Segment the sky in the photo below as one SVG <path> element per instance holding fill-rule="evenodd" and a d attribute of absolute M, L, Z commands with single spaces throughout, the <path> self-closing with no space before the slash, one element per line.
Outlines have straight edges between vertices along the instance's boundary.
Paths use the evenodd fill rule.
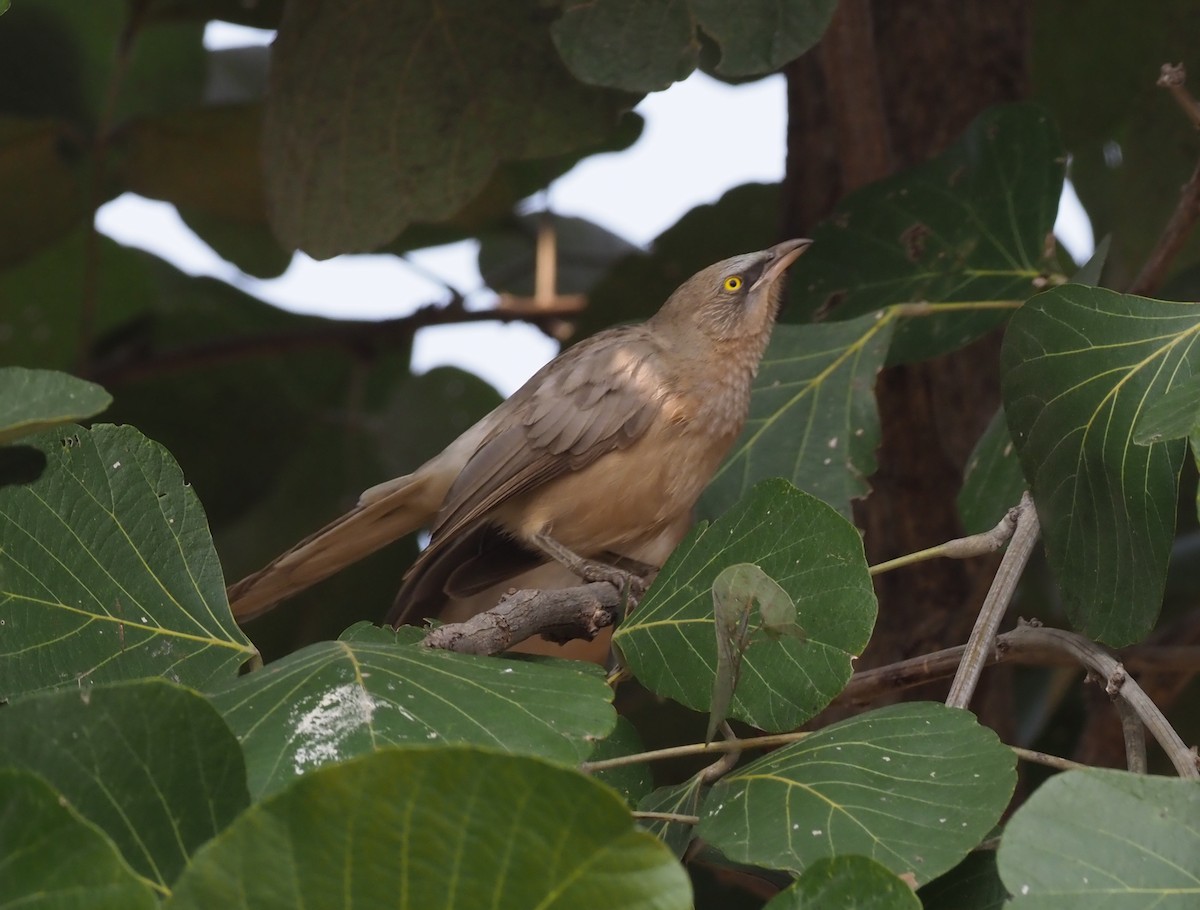
<path fill-rule="evenodd" d="M 699 72 L 666 90 L 647 96 L 637 109 L 646 122 L 643 134 L 629 150 L 588 157 L 538 197 L 557 214 L 584 217 L 643 247 L 693 207 L 717 200 L 727 189 L 749 182 L 776 182 L 783 178 L 785 159 L 786 96 L 784 78 L 777 75 L 733 88 Z M 393 256 L 340 256 L 320 263 L 298 252 L 284 276 L 269 281 L 251 278 L 220 258 L 181 221 L 172 205 L 126 194 L 102 206 L 96 218 L 99 229 L 122 243 L 149 250 L 190 273 L 214 276 L 289 311 L 376 320 L 404 315 L 425 304 L 449 300 L 449 285 L 464 296 L 470 306 L 487 307 L 495 298 L 483 285 L 476 263 L 477 244 L 471 241 L 414 252 L 411 265 Z M 531 325 L 481 323 L 421 329 L 414 342 L 413 367 L 419 373 L 440 365 L 456 365 L 482 376 L 507 395 L 557 352 L 557 344 Z M 1076 196 L 1067 186 L 1055 231 L 1076 260 L 1086 260 L 1093 246 L 1091 228 Z M 212 49 L 270 42 L 274 33 L 214 22 L 206 28 L 205 45 Z M 713 130 L 712 124 L 738 123 L 737 130 Z"/>

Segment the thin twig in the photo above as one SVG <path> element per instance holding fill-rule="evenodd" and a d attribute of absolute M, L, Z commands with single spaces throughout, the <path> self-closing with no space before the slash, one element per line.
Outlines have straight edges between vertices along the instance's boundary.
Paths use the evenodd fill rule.
<path fill-rule="evenodd" d="M 1146 751 L 1145 728 L 1134 709 L 1125 699 L 1117 697 L 1110 693 L 1120 717 L 1126 752 L 1126 762 L 1128 770 L 1135 773 L 1146 773 L 1148 765 Z"/>
<path fill-rule="evenodd" d="M 1187 747 L 1159 709 L 1134 680 L 1128 676 L 1119 662 L 1098 645 L 1076 633 L 1026 624 L 1007 634 L 1011 641 L 1062 651 L 1070 655 L 1105 683 L 1109 695 L 1127 702 L 1167 755 L 1182 778 L 1200 779 L 1195 753 Z"/>
<path fill-rule="evenodd" d="M 1020 578 L 1029 559 L 1039 534 L 1040 526 L 1032 498 L 1027 491 L 1016 508 L 1014 518 L 1016 527 L 1009 546 L 1001 562 L 972 631 L 946 701 L 948 706 L 966 709 L 974 692 L 983 669 L 992 653 L 1000 623 L 1009 606 Z"/>
<path fill-rule="evenodd" d="M 501 307 L 482 310 L 467 310 L 452 302 L 448 305 L 427 305 L 404 317 L 380 321 L 346 322 L 325 321 L 315 328 L 216 339 L 140 357 L 96 365 L 87 377 L 106 385 L 154 377 L 256 357 L 271 356 L 298 351 L 340 348 L 348 351 L 369 353 L 393 347 L 410 339 L 418 329 L 430 326 L 496 321 L 504 323 L 525 322 L 535 325 L 578 315 L 579 307 L 573 303 L 562 308 L 522 311 Z"/>
<path fill-rule="evenodd" d="M 741 757 L 743 749 L 729 750 L 712 764 L 700 771 L 698 775 L 701 784 L 710 786 L 734 768 Z M 720 726 L 725 741 L 734 741 L 738 738 L 727 721 L 722 721 Z"/>
<path fill-rule="evenodd" d="M 1185 244 L 1200 215 L 1200 162 L 1183 188 L 1176 207 L 1141 270 L 1129 289 L 1131 294 L 1148 295 L 1156 291 L 1161 284 L 1171 264 Z M 1200 106 L 1184 85 L 1186 74 L 1182 65 L 1176 66 L 1164 64 L 1157 85 L 1168 89 L 1194 126 L 1200 129 Z"/>
<path fill-rule="evenodd" d="M 691 825 L 697 825 L 700 821 L 700 817 L 698 816 L 666 812 L 642 811 L 635 811 L 631 813 L 634 818 L 640 820 L 662 821 L 679 823 Z"/>
<path fill-rule="evenodd" d="M 1012 536 L 1016 527 L 1016 509 L 1010 509 L 994 528 L 986 532 L 952 540 L 917 552 L 894 558 L 870 567 L 868 572 L 873 576 L 933 558 L 950 558 L 963 559 L 989 554 L 1001 548 Z"/>
<path fill-rule="evenodd" d="M 1008 746 L 1018 757 L 1026 761 L 1040 764 L 1060 770 L 1075 770 L 1084 769 L 1090 766 L 1061 757 L 1038 751 L 1015 746 Z"/>
<path fill-rule="evenodd" d="M 806 731 L 737 739 L 726 739 L 706 744 L 702 743 L 688 744 L 606 759 L 584 762 L 580 764 L 580 770 L 587 773 L 649 762 L 714 753 L 738 752 L 749 749 L 768 748 L 797 742 L 811 735 Z"/>

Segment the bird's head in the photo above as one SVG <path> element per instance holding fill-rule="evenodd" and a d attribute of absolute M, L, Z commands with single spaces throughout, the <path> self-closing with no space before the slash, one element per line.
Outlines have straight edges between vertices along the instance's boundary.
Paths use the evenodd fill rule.
<path fill-rule="evenodd" d="M 714 341 L 730 341 L 768 334 L 775 319 L 784 287 L 783 277 L 794 262 L 813 242 L 807 239 L 793 239 L 775 245 L 765 250 L 732 257 L 705 268 L 684 282 L 669 298 L 654 318 L 654 322 L 693 327 Z"/>

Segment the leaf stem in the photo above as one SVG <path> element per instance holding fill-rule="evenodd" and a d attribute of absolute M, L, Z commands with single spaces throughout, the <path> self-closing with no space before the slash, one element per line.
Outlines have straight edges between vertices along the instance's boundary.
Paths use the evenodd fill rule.
<path fill-rule="evenodd" d="M 965 559 L 994 552 L 1004 545 L 1012 536 L 1016 528 L 1016 508 L 1009 510 L 999 523 L 989 531 L 966 537 L 954 539 L 935 546 L 879 563 L 868 568 L 869 574 L 874 576 L 899 568 L 935 558 L 948 558 Z"/>

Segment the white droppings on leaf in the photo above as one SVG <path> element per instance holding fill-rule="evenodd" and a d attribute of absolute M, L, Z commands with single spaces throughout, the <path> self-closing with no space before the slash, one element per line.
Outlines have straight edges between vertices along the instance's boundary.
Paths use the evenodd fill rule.
<path fill-rule="evenodd" d="M 121 463 L 118 459 L 118 461 L 114 462 L 112 466 L 113 471 L 114 470 L 118 469 L 121 467 Z"/>
<path fill-rule="evenodd" d="M 501 672 L 504 674 L 510 674 L 514 672 L 512 667 L 503 668 Z"/>
<path fill-rule="evenodd" d="M 811 833 L 815 837 L 820 837 L 823 833 L 822 829 L 813 829 Z"/>
<path fill-rule="evenodd" d="M 300 774 L 309 769 L 340 759 L 339 748 L 349 737 L 370 723 L 377 705 L 370 695 L 358 685 L 346 683 L 324 692 L 310 710 L 304 711 L 299 707 L 292 712 L 294 731 L 292 739 L 295 748 L 293 761 L 295 773 Z"/>
<path fill-rule="evenodd" d="M 889 762 L 891 761 L 891 757 L 889 756 L 883 756 L 882 759 L 885 762 Z"/>
<path fill-rule="evenodd" d="M 1028 894 L 1030 890 L 1030 886 L 1027 884 L 1022 884 L 1020 891 L 1023 896 Z"/>
<path fill-rule="evenodd" d="M 829 440 L 827 444 L 829 448 L 834 449 L 838 446 L 838 438 L 835 436 Z"/>

